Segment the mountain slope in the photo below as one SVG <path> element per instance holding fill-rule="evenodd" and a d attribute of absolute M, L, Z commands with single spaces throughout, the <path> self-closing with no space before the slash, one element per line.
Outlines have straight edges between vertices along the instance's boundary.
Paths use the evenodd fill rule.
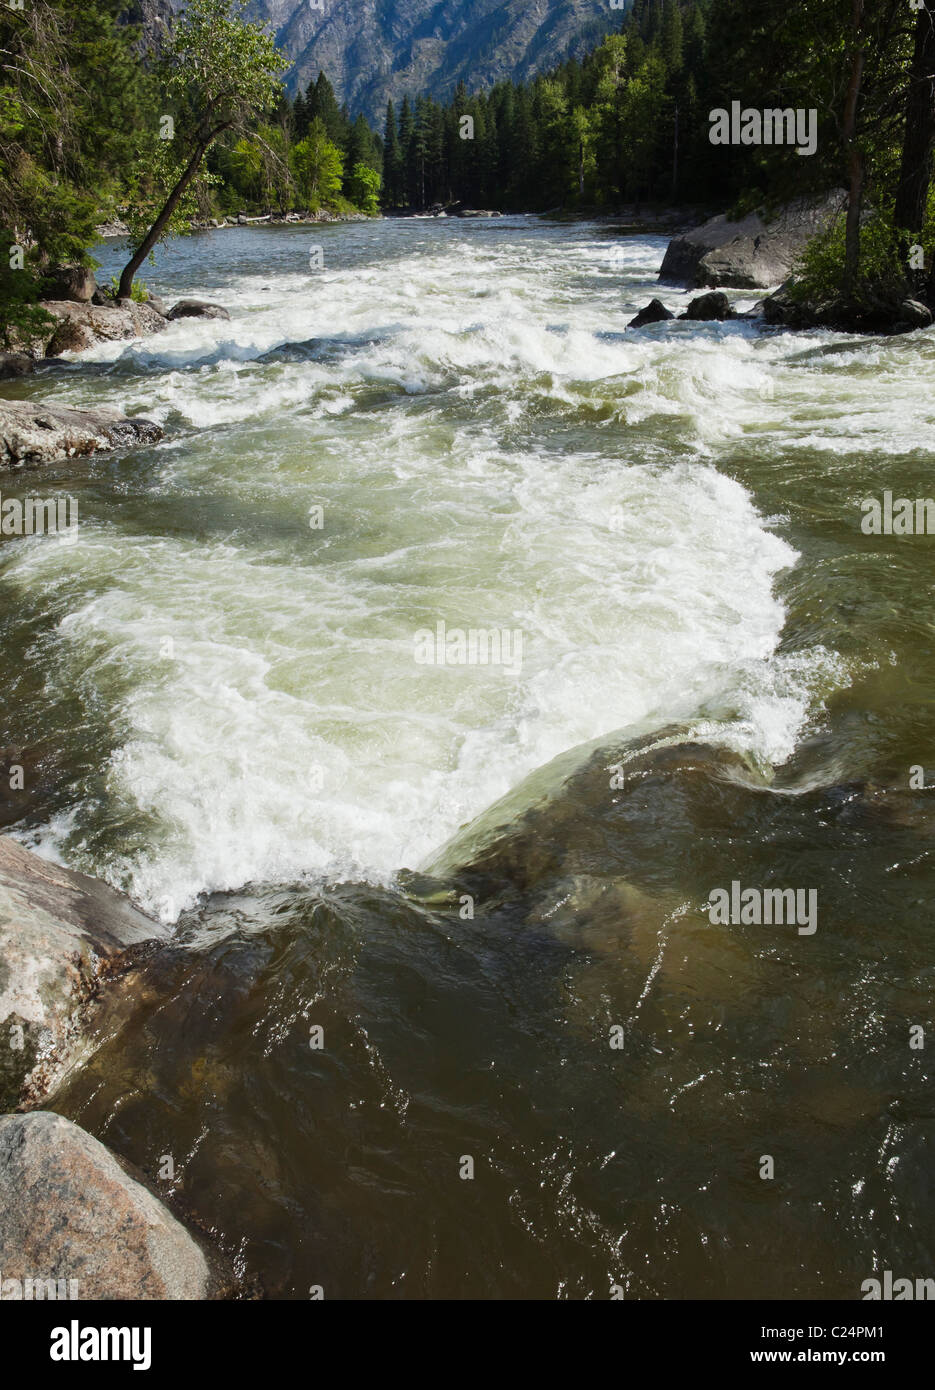
<path fill-rule="evenodd" d="M 570 51 L 581 54 L 595 44 L 603 34 L 618 28 L 624 15 L 603 0 L 441 0 L 252 0 L 246 17 L 267 22 L 295 64 L 286 79 L 290 90 L 304 89 L 322 68 L 333 84 L 339 100 L 374 120 L 382 117 L 386 99 L 425 93 L 440 98 L 450 96 L 461 79 L 472 89 L 485 88 L 504 78 L 525 79 L 563 59 Z"/>

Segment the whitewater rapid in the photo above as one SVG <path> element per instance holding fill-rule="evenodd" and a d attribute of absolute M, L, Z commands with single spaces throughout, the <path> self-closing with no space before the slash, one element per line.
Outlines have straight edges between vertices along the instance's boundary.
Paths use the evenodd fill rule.
<path fill-rule="evenodd" d="M 827 692 L 848 679 L 843 661 L 823 647 L 784 653 L 782 582 L 798 552 L 719 464 L 722 451 L 766 426 L 826 440 L 819 407 L 803 429 L 788 417 L 803 345 L 786 336 L 762 337 L 752 323 L 666 324 L 628 334 L 625 324 L 652 293 L 665 242 L 653 236 L 614 240 L 597 227 L 553 228 L 529 218 L 488 224 L 389 223 L 321 229 L 326 269 L 308 272 L 308 228 L 217 232 L 176 246 L 146 279 L 166 299 L 194 294 L 226 304 L 232 320 L 184 320 L 145 342 L 101 344 L 76 358 L 81 368 L 54 390 L 60 402 L 110 405 L 160 421 L 167 440 L 135 462 L 96 461 L 74 543 L 15 542 L 3 576 L 22 595 L 41 596 L 54 620 L 40 646 L 51 722 L 76 704 L 99 715 L 102 765 L 77 782 L 72 803 L 26 837 L 43 852 L 103 876 L 167 922 L 208 892 L 299 878 L 391 882 L 401 869 L 422 866 L 452 834 L 536 768 L 581 743 L 682 720 L 770 768 L 788 759 Z M 524 636 L 521 668 L 418 665 L 413 635 L 440 622 L 463 629 L 519 629 Z"/>

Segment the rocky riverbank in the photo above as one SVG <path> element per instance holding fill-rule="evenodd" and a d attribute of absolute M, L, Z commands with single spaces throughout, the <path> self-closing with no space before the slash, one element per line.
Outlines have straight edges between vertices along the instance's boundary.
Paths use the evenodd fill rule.
<path fill-rule="evenodd" d="M 659 274 L 659 282 L 702 288 L 767 289 L 786 279 L 810 239 L 827 227 L 843 206 L 843 195 L 833 194 L 821 199 L 795 201 L 769 217 L 754 212 L 739 220 L 732 220 L 722 213 L 670 240 Z"/>
<path fill-rule="evenodd" d="M 81 410 L 37 402 L 0 400 L 0 469 L 36 468 L 62 458 L 86 455 L 127 445 L 156 443 L 164 436 L 161 427 L 152 421 L 139 417 L 130 418 L 107 409 Z"/>
<path fill-rule="evenodd" d="M 64 268 L 58 275 L 56 287 L 65 297 L 40 302 L 52 322 L 44 332 L 18 344 L 14 351 L 0 353 L 0 381 L 32 376 L 39 368 L 65 364 L 61 353 L 82 351 L 99 341 L 125 341 L 161 332 L 177 319 L 195 317 L 229 319 L 229 313 L 223 306 L 192 299 L 182 299 L 169 309 L 153 296 L 144 304 L 128 299 L 114 301 L 100 291 L 91 273 L 79 268 Z M 129 418 L 111 410 L 81 410 L 25 400 L 0 400 L 0 469 L 34 468 L 58 460 L 128 445 L 156 443 L 164 436 L 161 427 L 142 417 Z"/>
<path fill-rule="evenodd" d="M 194 220 L 191 225 L 193 231 L 209 231 L 233 227 L 262 224 L 273 225 L 295 225 L 366 221 L 373 220 L 367 213 L 336 213 L 326 209 L 313 212 L 268 213 L 254 216 L 243 212 L 228 217 Z M 97 236 L 102 239 L 111 239 L 129 236 L 129 227 L 118 217 L 98 225 L 95 229 Z"/>
<path fill-rule="evenodd" d="M 868 303 L 850 304 L 834 297 L 820 302 L 796 292 L 795 269 L 809 241 L 828 228 L 845 207 L 845 194 L 834 191 L 822 198 L 797 200 L 769 216 L 755 212 L 735 221 L 722 214 L 671 239 L 659 275 L 659 283 L 713 289 L 778 289 L 758 304 L 755 317 L 762 317 L 767 325 L 796 330 L 823 328 L 846 332 L 892 335 L 929 327 L 933 321 L 933 306 L 903 294 L 880 295 Z M 670 315 L 657 299 L 630 324 L 635 328 Z"/>
<path fill-rule="evenodd" d="M 85 1299 L 201 1299 L 229 1294 L 233 1281 L 222 1258 L 172 1216 L 145 1176 L 76 1125 L 57 1114 L 42 1110 L 0 1116 L 0 1298 L 58 1297 Z M 89 1051 L 89 1023 L 101 992 L 143 952 L 158 949 L 170 933 L 105 884 L 42 860 L 8 837 L 0 837 L 0 1103 L 7 1110 L 41 1104 Z M 40 1281 L 38 1290 L 26 1291 L 27 1282 Z"/>

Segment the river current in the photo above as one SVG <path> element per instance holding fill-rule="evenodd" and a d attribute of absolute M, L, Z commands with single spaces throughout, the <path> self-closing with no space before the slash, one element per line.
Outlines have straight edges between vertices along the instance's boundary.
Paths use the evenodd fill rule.
<path fill-rule="evenodd" d="M 756 321 L 672 322 L 627 332 L 627 321 L 654 294 L 664 238 L 513 216 L 489 221 L 410 219 L 313 227 L 226 229 L 171 243 L 142 278 L 168 302 L 191 295 L 223 303 L 231 320 L 183 320 L 143 342 L 101 344 L 13 392 L 146 415 L 166 429 L 160 445 L 69 462 L 29 478 L 29 491 L 77 499 L 77 534 L 0 541 L 3 738 L 27 767 L 27 789 L 3 802 L 3 826 L 46 855 L 105 879 L 176 930 L 171 948 L 140 961 L 102 1006 L 95 1047 L 50 1102 L 155 1177 L 172 1157 L 165 1194 L 224 1245 L 252 1290 L 278 1297 L 540 1297 L 861 1297 L 860 1283 L 884 1268 L 911 1278 L 933 1272 L 932 901 L 935 759 L 932 537 L 863 534 L 861 500 L 932 491 L 935 340 L 929 332 L 888 340 L 766 331 Z M 732 884 L 817 891 L 818 929 L 710 922 L 709 893 Z M 420 660 L 440 624 L 448 632 L 513 634 L 512 661 Z M 108 242 L 99 279 L 120 268 L 122 247 Z M 677 312 L 691 295 L 662 288 Z"/>

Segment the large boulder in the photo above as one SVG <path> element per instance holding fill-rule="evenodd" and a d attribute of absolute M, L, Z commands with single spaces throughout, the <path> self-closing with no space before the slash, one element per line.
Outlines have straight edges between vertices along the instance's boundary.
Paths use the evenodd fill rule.
<path fill-rule="evenodd" d="M 933 314 L 930 308 L 918 300 L 910 299 L 904 299 L 899 306 L 897 320 L 893 331 L 912 331 L 930 327 L 933 322 Z"/>
<path fill-rule="evenodd" d="M 109 409 L 81 410 L 29 401 L 0 400 L 0 468 L 38 467 L 45 463 L 76 455 L 85 455 L 123 445 L 155 443 L 164 436 L 161 426 L 140 417 L 129 418 Z"/>
<path fill-rule="evenodd" d="M 200 1300 L 211 1296 L 216 1280 L 204 1250 L 141 1180 L 143 1176 L 108 1151 L 99 1141 L 60 1115 L 44 1111 L 0 1117 L 0 1267 L 3 1299 L 25 1296 L 25 1280 L 30 1280 L 30 1297 L 62 1297 L 82 1300 Z"/>
<path fill-rule="evenodd" d="M 734 317 L 727 295 L 721 291 L 711 291 L 693 299 L 690 303 L 687 310 L 681 317 L 692 321 L 722 321 Z"/>
<path fill-rule="evenodd" d="M 76 1056 L 80 1045 L 80 1031 L 88 1006 L 106 977 L 130 962 L 127 952 L 145 942 L 167 937 L 167 929 L 142 914 L 123 896 L 96 880 L 44 861 L 7 837 L 0 837 L 0 1107 L 7 1108 L 27 1097 L 34 1101 L 44 1095 Z"/>
<path fill-rule="evenodd" d="M 28 354 L 19 352 L 0 352 L 0 379 L 12 379 L 26 375 L 34 371 L 34 360 Z"/>
<path fill-rule="evenodd" d="M 794 281 L 789 280 L 758 306 L 766 322 L 770 326 L 796 330 L 822 328 L 847 333 L 894 335 L 930 327 L 933 322 L 932 310 L 918 300 L 884 295 L 859 302 L 849 302 L 836 298 L 820 301 L 805 298 L 795 291 Z"/>
<path fill-rule="evenodd" d="M 48 298 L 53 301 L 69 301 L 84 303 L 90 302 L 97 288 L 94 272 L 82 266 L 64 266 L 55 268 L 46 275 L 46 287 Z"/>
<path fill-rule="evenodd" d="M 800 303 L 791 291 L 792 285 L 791 280 L 786 282 L 775 292 L 759 303 L 759 307 L 766 323 L 771 326 L 798 329 L 818 326 L 822 321 L 817 306 Z"/>
<path fill-rule="evenodd" d="M 97 341 L 117 341 L 139 337 L 166 329 L 166 319 L 149 305 L 126 300 L 113 306 L 57 300 L 43 301 L 41 307 L 58 320 L 58 326 L 45 342 L 45 356 L 57 356 L 66 351 L 81 351 L 91 346 Z"/>
<path fill-rule="evenodd" d="M 177 302 L 168 312 L 165 317 L 171 322 L 182 318 L 195 317 L 214 319 L 230 319 L 230 313 L 222 306 L 208 302 L 191 299 L 184 299 Z"/>
<path fill-rule="evenodd" d="M 766 220 L 758 213 L 752 213 L 738 221 L 729 221 L 725 215 L 714 217 L 701 226 L 676 237 L 669 243 L 659 275 L 660 281 L 702 287 L 768 288 L 785 280 L 809 240 L 826 227 L 844 206 L 845 196 L 836 192 L 819 199 L 800 199 L 787 205 L 776 215 Z"/>
<path fill-rule="evenodd" d="M 636 328 L 664 321 L 672 320 L 675 316 L 658 298 L 654 298 L 629 322 L 628 327 Z"/>

